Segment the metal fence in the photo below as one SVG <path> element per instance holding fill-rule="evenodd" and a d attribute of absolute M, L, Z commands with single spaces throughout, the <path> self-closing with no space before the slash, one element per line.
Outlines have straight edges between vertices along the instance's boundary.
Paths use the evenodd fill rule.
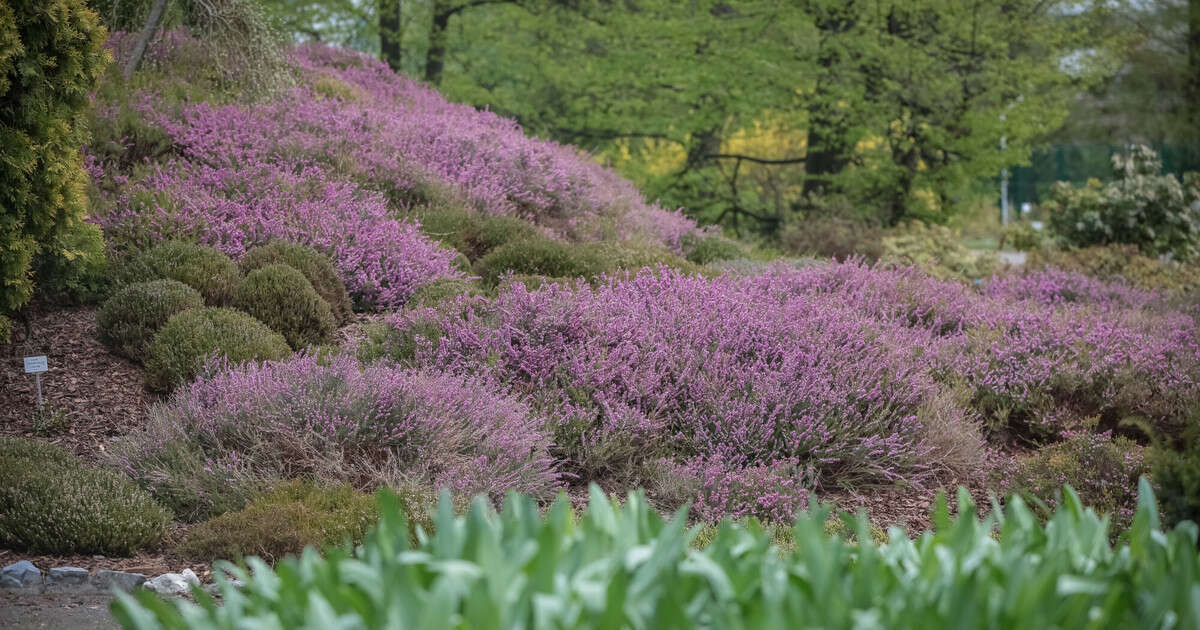
<path fill-rule="evenodd" d="M 1068 181 L 1081 186 L 1090 178 L 1095 178 L 1103 182 L 1112 179 L 1111 156 L 1124 152 L 1127 145 L 1081 144 L 1055 145 L 1033 154 L 1031 166 L 1010 169 L 1009 192 L 1011 202 L 1017 207 L 1026 202 L 1035 204 L 1047 198 L 1051 185 L 1058 181 Z M 1200 171 L 1200 145 L 1152 144 L 1152 148 L 1159 153 L 1163 163 L 1163 172 L 1179 175 L 1189 171 Z"/>

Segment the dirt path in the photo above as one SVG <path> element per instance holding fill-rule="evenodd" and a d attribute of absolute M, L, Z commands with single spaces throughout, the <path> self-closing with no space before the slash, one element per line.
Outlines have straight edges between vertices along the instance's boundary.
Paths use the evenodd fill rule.
<path fill-rule="evenodd" d="M 102 594 L 76 595 L 13 595 L 0 592 L 0 628 L 8 630 L 32 630 L 37 629 L 60 630 L 116 630 L 120 628 L 109 612 L 110 596 Z"/>

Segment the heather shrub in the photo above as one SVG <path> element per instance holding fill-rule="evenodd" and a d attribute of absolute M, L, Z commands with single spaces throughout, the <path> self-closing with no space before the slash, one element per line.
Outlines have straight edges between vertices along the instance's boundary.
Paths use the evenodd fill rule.
<path fill-rule="evenodd" d="M 223 514 L 190 529 L 180 548 L 181 554 L 194 560 L 208 562 L 221 559 L 239 561 L 252 555 L 271 563 L 279 561 L 286 555 L 297 555 L 306 547 L 325 548 L 348 543 L 354 545 L 361 544 L 367 531 L 376 523 L 378 517 L 374 496 L 358 492 L 348 485 L 324 486 L 302 481 L 292 481 L 275 487 L 256 497 L 243 509 Z"/>
<path fill-rule="evenodd" d="M 98 226 L 84 221 L 79 221 L 64 228 L 44 249 L 36 264 L 35 281 L 41 294 L 55 301 L 70 303 L 94 303 L 101 298 L 107 287 L 108 260 L 102 232 Z"/>
<path fill-rule="evenodd" d="M 418 349 L 428 346 L 436 346 L 445 333 L 436 312 L 429 308 L 413 309 L 414 316 L 407 318 L 405 327 L 397 327 L 382 321 L 368 323 L 363 328 L 363 338 L 356 348 L 356 357 L 360 362 L 368 364 L 383 360 L 401 365 L 415 365 Z"/>
<path fill-rule="evenodd" d="M 1113 437 L 1110 432 L 1097 433 L 1086 431 L 1064 433 L 1062 441 L 1046 446 L 1019 458 L 1007 469 L 1002 469 L 998 474 L 1007 491 L 1019 494 L 1034 503 L 1043 503 L 1051 511 L 1061 504 L 1064 485 L 1074 488 L 1083 504 L 1111 517 L 1116 534 L 1131 526 L 1137 503 L 1137 478 L 1149 471 L 1142 447 L 1124 437 Z"/>
<path fill-rule="evenodd" d="M 107 460 L 135 480 L 161 504 L 169 508 L 176 518 L 188 522 L 203 521 L 227 512 L 242 509 L 263 486 L 278 482 L 277 478 L 260 474 L 249 466 L 253 462 L 241 460 L 236 454 L 225 456 L 208 453 L 176 428 L 162 423 L 152 423 L 112 443 L 106 454 Z"/>
<path fill-rule="evenodd" d="M 286 264 L 273 263 L 249 272 L 238 285 L 235 294 L 235 302 L 238 307 L 283 336 L 294 350 L 327 342 L 332 336 L 336 323 L 329 304 L 318 294 L 303 274 Z"/>
<path fill-rule="evenodd" d="M 954 277 L 974 279 L 990 276 L 997 263 L 994 254 L 974 254 L 965 247 L 955 233 L 945 226 L 929 225 L 914 221 L 891 229 L 882 239 L 883 251 L 882 260 L 905 265 L 915 265 L 938 278 L 950 278 Z"/>
<path fill-rule="evenodd" d="M 700 265 L 706 265 L 717 261 L 737 259 L 745 257 L 746 253 L 743 247 L 735 241 L 724 237 L 714 235 L 703 237 L 696 235 L 689 235 L 682 240 L 682 246 L 685 257 L 688 261 Z"/>
<path fill-rule="evenodd" d="M 113 448 L 120 465 L 144 486 L 152 489 L 176 482 L 169 477 L 171 471 L 160 464 L 169 445 L 184 445 L 215 464 L 230 469 L 230 477 L 252 476 L 265 481 L 303 477 L 322 482 L 348 483 L 365 488 L 415 481 L 468 493 L 486 492 L 497 498 L 510 489 L 546 496 L 558 486 L 558 478 L 542 432 L 543 420 L 531 413 L 528 407 L 484 379 L 414 371 L 391 365 L 359 366 L 351 356 L 330 357 L 323 363 L 311 354 L 286 361 L 255 364 L 209 373 L 175 392 L 168 403 L 153 408 L 147 427 Z"/>
<path fill-rule="evenodd" d="M 919 333 L 863 319 L 847 306 L 807 294 L 813 283 L 797 280 L 794 287 L 776 276 L 710 279 L 668 271 L 641 273 L 625 282 L 610 278 L 593 287 L 553 284 L 531 291 L 520 284 L 509 285 L 496 298 L 469 311 L 399 312 L 390 319 L 394 343 L 385 338 L 381 355 L 399 356 L 436 369 L 473 371 L 497 376 L 557 412 L 545 412 L 571 440 L 555 446 L 563 456 L 614 449 L 613 468 L 627 470 L 661 455 L 660 444 L 682 466 L 704 455 L 703 466 L 714 462 L 749 480 L 758 471 L 798 471 L 811 463 L 822 480 L 921 479 L 928 471 L 919 461 L 927 448 L 918 441 L 917 411 L 935 388 L 917 357 L 904 350 Z M 605 462 L 593 458 L 563 462 L 568 469 L 605 470 Z M 430 343 L 417 331 L 437 326 L 437 343 Z"/>
<path fill-rule="evenodd" d="M 56 446 L 31 440 L 3 437 L 0 441 L 0 476 L 4 481 L 0 486 L 0 546 L 32 553 L 129 555 L 162 539 L 171 515 L 128 479 L 116 472 L 90 467 Z"/>
<path fill-rule="evenodd" d="M 593 628 L 707 627 L 774 628 L 1013 628 L 1112 629 L 1194 625 L 1200 616 L 1195 595 L 1200 573 L 1194 524 L 1161 531 L 1150 486 L 1143 482 L 1137 513 L 1126 540 L 1113 545 L 1106 522 L 1084 507 L 1070 488 L 1048 523 L 1042 524 L 1019 498 L 981 519 L 966 490 L 959 491 L 955 517 L 942 496 L 932 511 L 932 530 L 912 539 L 898 528 L 880 537 L 865 518 L 840 515 L 850 535 L 828 530 L 830 507 L 817 505 L 799 514 L 786 537 L 778 526 L 726 522 L 715 528 L 688 527 L 685 511 L 666 521 L 637 493 L 618 503 L 593 485 L 587 507 L 577 516 L 565 496 L 546 508 L 528 497 L 512 496 L 499 514 L 485 501 L 476 501 L 465 515 L 457 515 L 447 501 L 437 513 L 432 534 L 416 542 L 397 498 L 380 495 L 380 522 L 360 549 L 290 557 L 275 567 L 252 560 L 247 568 L 222 564 L 216 572 L 223 603 L 178 601 L 168 605 L 150 593 L 118 594 L 113 615 L 127 628 L 158 626 L 193 630 L 238 627 L 254 622 L 271 627 L 301 627 L 319 619 L 363 629 L 464 627 Z"/>
<path fill-rule="evenodd" d="M 149 347 L 146 365 L 148 385 L 154 389 L 170 390 L 190 380 L 200 372 L 208 359 L 216 355 L 232 363 L 251 362 L 282 359 L 291 353 L 284 337 L 250 315 L 232 309 L 207 307 L 185 311 L 172 316 L 154 337 Z"/>
<path fill-rule="evenodd" d="M 176 280 L 165 279 L 133 283 L 124 286 L 108 299 L 97 312 L 97 329 L 100 341 L 119 354 L 139 362 L 146 361 L 149 346 L 155 334 L 174 314 L 204 307 L 204 299 L 195 289 Z"/>
<path fill-rule="evenodd" d="M 168 241 L 152 247 L 131 257 L 118 269 L 117 276 L 120 284 L 163 279 L 177 280 L 197 290 L 209 306 L 226 306 L 233 303 L 235 290 L 241 278 L 240 270 L 230 257 L 214 248 L 181 241 Z"/>
<path fill-rule="evenodd" d="M 1122 280 L 1144 290 L 1155 291 L 1186 292 L 1200 287 L 1200 265 L 1161 260 L 1141 255 L 1134 245 L 1106 245 L 1067 250 L 1038 250 L 1031 252 L 1025 268 L 1035 270 L 1051 267 L 1096 277 L 1106 280 Z"/>
<path fill-rule="evenodd" d="M 1154 151 L 1144 146 L 1134 146 L 1128 155 L 1113 155 L 1113 180 L 1106 184 L 1091 179 L 1084 188 L 1076 188 L 1068 182 L 1059 182 L 1052 188 L 1050 200 L 1044 204 L 1049 213 L 1049 226 L 1057 236 L 1071 246 L 1082 247 L 1116 243 L 1134 245 L 1148 255 L 1170 254 L 1181 260 L 1189 260 L 1200 254 L 1200 178 L 1194 173 L 1185 174 L 1182 182 L 1172 174 L 1161 175 L 1162 162 Z"/>
<path fill-rule="evenodd" d="M 443 278 L 420 287 L 412 296 L 408 304 L 411 307 L 434 307 L 443 302 L 461 296 L 481 296 L 485 293 L 476 282 L 460 279 Z"/>
<path fill-rule="evenodd" d="M 279 263 L 284 264 L 302 273 L 316 292 L 329 306 L 337 322 L 342 324 L 351 316 L 351 303 L 344 284 L 339 276 L 330 259 L 325 255 L 307 246 L 285 241 L 274 241 L 265 245 L 251 249 L 241 261 L 241 269 L 247 273 L 269 265 Z"/>
<path fill-rule="evenodd" d="M 851 258 L 859 258 L 872 262 L 881 258 L 884 254 L 882 242 L 883 233 L 880 229 L 863 222 L 849 219 L 825 218 L 812 218 L 802 221 L 786 223 L 779 233 L 780 247 L 788 254 L 794 256 L 813 256 L 823 258 L 830 258 L 843 262 Z"/>

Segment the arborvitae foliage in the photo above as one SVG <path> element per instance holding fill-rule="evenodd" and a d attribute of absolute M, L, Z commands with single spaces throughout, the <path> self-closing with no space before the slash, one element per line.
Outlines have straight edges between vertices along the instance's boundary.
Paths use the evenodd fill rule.
<path fill-rule="evenodd" d="M 35 258 L 44 253 L 57 236 L 82 221 L 86 209 L 85 176 L 80 149 L 87 138 L 82 116 L 89 103 L 88 95 L 109 59 L 102 46 L 107 33 L 83 0 L 0 0 L 0 318 L 21 308 L 33 295 L 32 269 Z"/>

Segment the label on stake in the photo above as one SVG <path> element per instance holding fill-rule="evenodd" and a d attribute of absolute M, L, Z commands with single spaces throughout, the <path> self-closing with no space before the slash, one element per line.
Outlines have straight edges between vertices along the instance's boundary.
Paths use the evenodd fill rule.
<path fill-rule="evenodd" d="M 48 371 L 48 366 L 47 357 L 43 355 L 44 356 L 24 357 L 24 367 L 25 373 L 39 373 Z"/>

